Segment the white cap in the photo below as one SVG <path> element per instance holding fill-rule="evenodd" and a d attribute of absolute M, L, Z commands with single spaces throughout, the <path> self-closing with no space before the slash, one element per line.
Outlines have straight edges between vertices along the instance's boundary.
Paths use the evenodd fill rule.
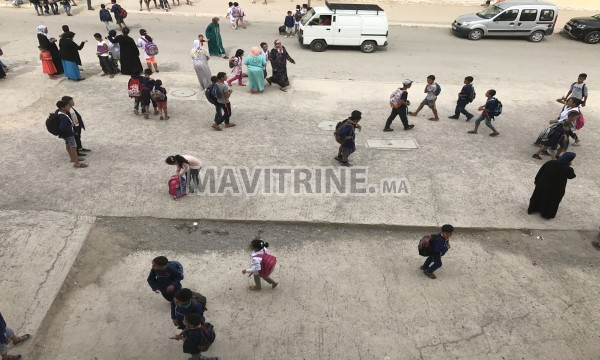
<path fill-rule="evenodd" d="M 412 80 L 406 79 L 403 81 L 403 85 L 406 86 L 412 84 Z"/>

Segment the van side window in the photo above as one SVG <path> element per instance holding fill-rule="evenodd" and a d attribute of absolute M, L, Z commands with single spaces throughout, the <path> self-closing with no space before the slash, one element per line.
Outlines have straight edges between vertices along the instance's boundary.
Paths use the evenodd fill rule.
<path fill-rule="evenodd" d="M 497 16 L 494 20 L 497 21 L 515 21 L 517 18 L 519 11 L 518 9 L 511 9 L 513 10 L 508 10 L 504 12 Z"/>
<path fill-rule="evenodd" d="M 554 10 L 542 10 L 540 16 L 540 21 L 553 21 L 554 19 L 554 14 L 555 16 Z"/>
<path fill-rule="evenodd" d="M 536 21 L 537 17 L 537 9 L 525 9 L 521 11 L 521 15 L 519 19 L 521 21 Z"/>

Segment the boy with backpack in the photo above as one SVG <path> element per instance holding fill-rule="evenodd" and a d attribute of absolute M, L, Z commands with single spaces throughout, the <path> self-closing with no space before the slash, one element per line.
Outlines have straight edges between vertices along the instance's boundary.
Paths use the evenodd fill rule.
<path fill-rule="evenodd" d="M 577 81 L 572 84 L 569 91 L 567 95 L 557 100 L 558 102 L 565 101 L 571 97 L 580 100 L 581 106 L 585 106 L 587 100 L 588 94 L 588 90 L 586 84 L 584 83 L 587 78 L 587 73 L 581 73 L 578 77 Z"/>
<path fill-rule="evenodd" d="M 115 20 L 120 29 L 122 29 L 127 26 L 124 21 L 124 20 L 127 16 L 127 11 L 118 4 L 117 4 L 116 0 L 111 0 L 111 12 L 113 12 L 115 16 Z"/>
<path fill-rule="evenodd" d="M 407 90 L 412 86 L 412 80 L 406 79 L 403 82 L 403 86 L 395 91 L 391 94 L 390 99 L 391 113 L 387 120 L 383 132 L 390 132 L 394 130 L 390 127 L 396 116 L 399 116 L 401 120 L 405 130 L 409 130 L 415 127 L 413 124 L 409 124 L 407 116 L 408 112 L 408 106 L 410 106 L 410 101 L 407 100 L 408 94 Z"/>
<path fill-rule="evenodd" d="M 152 101 L 154 101 L 160 114 L 160 120 L 168 120 L 169 118 L 167 110 L 167 93 L 166 89 L 162 85 L 162 81 L 157 79 L 155 83 L 154 87 L 150 94 Z"/>
<path fill-rule="evenodd" d="M 486 101 L 485 105 L 479 107 L 479 110 L 483 112 L 475 122 L 475 127 L 473 131 L 468 131 L 469 134 L 477 134 L 478 128 L 481 122 L 485 119 L 485 125 L 492 130 L 492 133 L 488 135 L 494 137 L 499 135 L 499 132 L 493 127 L 492 122 L 495 118 L 495 117 L 500 115 L 502 111 L 502 105 L 500 101 L 493 96 L 497 95 L 495 90 L 491 89 L 486 92 L 487 101 Z"/>
<path fill-rule="evenodd" d="M 540 154 L 545 153 L 550 155 L 552 160 L 556 160 L 559 154 L 568 148 L 568 139 L 570 134 L 573 134 L 571 130 L 571 121 L 566 121 L 554 125 L 550 128 L 547 140 L 542 142 L 542 147 L 540 147 L 536 153 L 531 156 L 533 158 L 542 160 Z M 579 116 L 578 112 L 574 111 L 568 114 L 570 120 L 575 120 Z"/>
<path fill-rule="evenodd" d="M 169 302 L 173 301 L 176 293 L 182 288 L 181 281 L 184 278 L 183 273 L 183 266 L 177 261 L 170 261 L 164 256 L 158 256 L 152 260 L 152 266 L 147 281 L 152 290 L 157 293 L 160 292 L 163 297 Z"/>
<path fill-rule="evenodd" d="M 105 8 L 107 7 L 103 4 L 100 5 L 101 9 L 100 8 L 99 13 L 100 21 L 104 23 L 106 27 L 107 31 L 110 31 L 109 24 L 109 22 L 113 22 L 111 14 L 110 16 L 110 11 Z"/>
<path fill-rule="evenodd" d="M 348 161 L 348 157 L 356 150 L 355 139 L 355 128 L 361 129 L 361 127 L 358 123 L 361 119 L 362 114 L 359 110 L 354 110 L 349 118 L 338 123 L 334 133 L 336 140 L 339 145 L 338 154 L 334 159 L 339 162 L 343 166 L 350 167 L 351 165 Z"/>
<path fill-rule="evenodd" d="M 459 119 L 460 113 L 464 114 L 467 118 L 467 122 L 471 120 L 474 116 L 466 110 L 466 106 L 474 100 L 476 96 L 475 90 L 472 84 L 474 79 L 471 75 L 464 78 L 464 84 L 458 96 L 457 104 L 455 109 L 455 113 L 453 116 L 449 116 L 450 119 Z"/>
<path fill-rule="evenodd" d="M 217 74 L 217 81 L 213 87 L 213 95 L 216 99 L 216 112 L 213 125 L 211 127 L 217 131 L 221 131 L 222 129 L 219 125 L 224 122 L 226 128 L 234 127 L 236 124 L 230 123 L 231 111 L 231 104 L 229 99 L 233 90 L 226 85 L 227 75 L 224 71 Z"/>
<path fill-rule="evenodd" d="M 65 141 L 66 149 L 70 157 L 70 161 L 74 163 L 74 168 L 84 168 L 89 165 L 82 163 L 83 159 L 78 157 L 77 152 L 77 145 L 72 121 L 69 115 L 71 107 L 70 103 L 66 101 L 61 100 L 56 103 L 57 110 L 54 112 L 55 117 L 51 116 L 47 121 L 47 128 L 48 126 L 48 122 L 52 117 L 54 124 L 57 131 L 57 135 Z"/>
<path fill-rule="evenodd" d="M 176 292 L 171 303 L 171 318 L 175 326 L 182 330 L 186 329 L 183 322 L 185 314 L 196 313 L 201 316 L 200 322 L 204 324 L 205 320 L 203 314 L 206 309 L 206 297 L 198 293 L 193 292 L 187 288 L 183 288 Z"/>
<path fill-rule="evenodd" d="M 428 106 L 432 110 L 434 117 L 427 119 L 433 121 L 438 121 L 439 119 L 435 103 L 437 98 L 441 91 L 441 87 L 435 82 L 435 76 L 430 74 L 427 78 L 427 85 L 425 86 L 424 93 L 426 93 L 426 97 L 421 103 L 415 112 L 409 112 L 409 115 L 413 116 L 417 116 L 424 106 Z"/>
<path fill-rule="evenodd" d="M 286 28 L 286 33 L 285 37 L 287 38 L 291 38 L 293 36 L 292 33 L 294 29 L 295 23 L 295 19 L 292 15 L 292 11 L 287 11 L 287 17 L 286 15 L 284 21 L 284 25 Z"/>
<path fill-rule="evenodd" d="M 174 340 L 183 340 L 183 352 L 191 355 L 191 360 L 218 360 L 218 357 L 208 357 L 201 355 L 201 351 L 206 351 L 215 339 L 214 329 L 210 323 L 202 324 L 202 315 L 195 313 L 189 313 L 184 316 L 183 322 L 185 326 L 184 331 L 170 338 Z"/>
<path fill-rule="evenodd" d="M 442 257 L 450 249 L 449 240 L 454 230 L 453 226 L 449 224 L 443 225 L 439 234 L 434 234 L 430 236 L 426 244 L 423 244 L 423 241 L 419 244 L 420 248 L 420 253 L 426 254 L 427 258 L 424 263 L 420 268 L 426 276 L 432 279 L 436 279 L 434 272 L 442 266 Z M 426 249 L 421 249 L 422 247 Z"/>

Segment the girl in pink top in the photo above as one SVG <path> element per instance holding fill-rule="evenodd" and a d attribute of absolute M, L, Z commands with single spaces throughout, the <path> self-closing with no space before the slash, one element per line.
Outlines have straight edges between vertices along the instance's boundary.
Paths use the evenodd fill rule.
<path fill-rule="evenodd" d="M 232 70 L 233 77 L 227 81 L 228 85 L 231 87 L 233 81 L 238 80 L 238 86 L 246 86 L 242 81 L 243 75 L 242 71 L 244 50 L 238 49 L 235 54 L 234 58 L 230 59 L 230 64 L 233 65 Z"/>
<path fill-rule="evenodd" d="M 182 177 L 187 177 L 190 191 L 190 193 L 194 193 L 196 188 L 198 188 L 199 184 L 199 172 L 203 164 L 200 160 L 190 155 L 176 155 L 167 157 L 166 163 L 170 165 L 176 165 L 176 171 L 175 175 Z"/>

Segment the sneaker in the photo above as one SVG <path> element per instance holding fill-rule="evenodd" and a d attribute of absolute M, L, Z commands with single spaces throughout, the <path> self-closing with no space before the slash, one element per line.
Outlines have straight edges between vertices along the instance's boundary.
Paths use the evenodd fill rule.
<path fill-rule="evenodd" d="M 533 157 L 531 158 L 533 158 L 537 159 L 542 160 L 541 156 L 537 155 L 539 154 L 535 154 L 531 156 Z"/>
<path fill-rule="evenodd" d="M 87 156 L 87 154 L 83 153 L 82 153 L 78 151 L 77 154 L 79 156 Z"/>
<path fill-rule="evenodd" d="M 426 270 L 426 268 L 423 264 L 423 266 L 420 266 L 419 269 L 424 270 L 422 271 Z"/>
<path fill-rule="evenodd" d="M 391 128 L 384 128 L 385 129 L 382 131 L 386 132 L 390 132 L 395 130 Z"/>
<path fill-rule="evenodd" d="M 350 167 L 352 166 L 349 162 L 345 161 L 347 162 L 343 162 L 342 160 L 341 165 L 346 167 Z"/>
<path fill-rule="evenodd" d="M 343 162 L 341 157 L 337 156 L 333 158 L 335 159 L 333 160 L 335 160 L 341 163 Z"/>
<path fill-rule="evenodd" d="M 447 118 L 451 119 L 458 120 L 459 118 L 455 116 L 450 116 Z"/>
<path fill-rule="evenodd" d="M 162 116 L 159 117 L 160 120 L 164 120 L 164 117 Z"/>
<path fill-rule="evenodd" d="M 218 124 L 214 124 L 210 126 L 212 127 L 212 128 L 217 131 L 222 131 L 222 129 Z"/>
<path fill-rule="evenodd" d="M 165 116 L 165 120 L 169 120 L 171 118 L 169 116 Z"/>
<path fill-rule="evenodd" d="M 466 120 L 466 122 L 468 122 L 475 116 L 473 115 L 469 116 L 468 116 Z"/>
<path fill-rule="evenodd" d="M 436 279 L 437 277 L 436 278 L 435 274 L 432 273 L 424 270 L 423 273 L 431 279 Z"/>
<path fill-rule="evenodd" d="M 230 123 L 228 124 L 227 125 L 226 123 L 225 128 L 229 128 L 237 126 L 235 125 L 237 124 Z"/>
<path fill-rule="evenodd" d="M 273 285 L 272 283 L 272 288 L 275 289 L 278 285 L 278 283 L 274 283 Z"/>
<path fill-rule="evenodd" d="M 414 125 L 412 124 L 411 123 L 408 127 L 404 128 L 405 131 L 410 130 L 414 128 Z"/>
<path fill-rule="evenodd" d="M 91 150 L 89 149 L 83 148 L 79 148 L 78 151 L 83 152 L 91 152 Z"/>

